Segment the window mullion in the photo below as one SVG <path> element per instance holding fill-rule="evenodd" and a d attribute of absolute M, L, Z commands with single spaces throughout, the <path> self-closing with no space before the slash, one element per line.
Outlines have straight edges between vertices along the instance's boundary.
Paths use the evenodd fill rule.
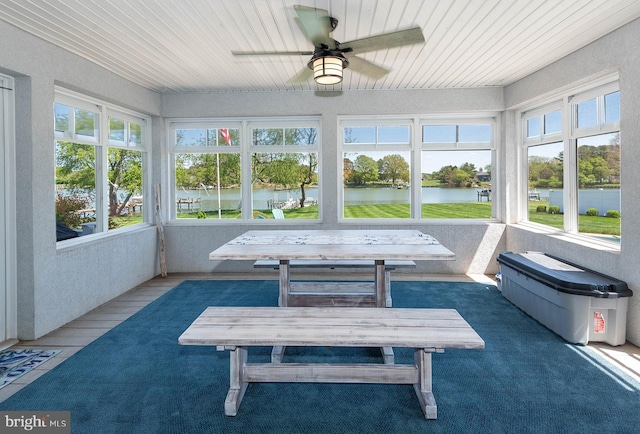
<path fill-rule="evenodd" d="M 109 204 L 108 157 L 108 141 L 109 135 L 108 126 L 109 124 L 106 110 L 101 109 L 98 119 L 98 130 L 99 146 L 96 147 L 96 155 L 97 159 L 96 164 L 96 201 L 100 200 L 100 205 L 95 208 L 101 210 L 100 217 L 96 220 L 96 232 L 103 232 L 108 229 L 109 209 Z"/>
<path fill-rule="evenodd" d="M 563 164 L 564 172 L 564 188 L 563 192 L 564 212 L 564 230 L 570 233 L 578 233 L 577 195 L 578 189 L 578 167 L 577 138 L 565 140 L 565 152 L 569 155 L 565 155 Z"/>
<path fill-rule="evenodd" d="M 421 160 L 422 152 L 421 135 L 420 120 L 415 118 L 412 127 L 412 143 L 411 158 L 412 162 L 411 167 L 411 179 L 410 183 L 412 199 L 411 202 L 411 218 L 419 220 L 422 216 L 422 167 Z"/>
<path fill-rule="evenodd" d="M 95 189 L 96 221 L 96 232 L 103 232 L 109 225 L 104 223 L 108 221 L 109 212 L 108 207 L 108 185 L 107 178 L 108 174 L 107 165 L 107 147 L 102 145 L 98 145 L 94 147 L 95 151 L 95 162 L 96 166 L 95 175 L 95 181 L 96 185 Z"/>

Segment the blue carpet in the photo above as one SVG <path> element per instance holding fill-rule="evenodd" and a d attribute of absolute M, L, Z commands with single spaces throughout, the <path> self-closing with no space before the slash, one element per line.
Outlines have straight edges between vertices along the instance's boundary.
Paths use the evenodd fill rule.
<path fill-rule="evenodd" d="M 432 433 L 633 433 L 640 427 L 640 385 L 587 348 L 568 344 L 506 301 L 494 286 L 477 283 L 427 282 L 392 282 L 394 307 L 456 308 L 486 342 L 485 350 L 450 350 L 433 356 L 434 393 L 438 406 L 438 420 L 425 420 L 412 387 L 402 385 L 279 384 L 250 384 L 237 417 L 224 417 L 223 404 L 228 388 L 228 352 L 218 352 L 212 347 L 178 346 L 177 338 L 208 305 L 260 306 L 277 304 L 277 281 L 186 281 L 1 404 L 0 410 L 70 411 L 72 432 L 81 434 L 110 433 Z M 289 348 L 284 361 L 380 361 L 379 350 L 334 348 L 303 349 Z M 250 361 L 269 361 L 270 347 L 250 349 Z M 411 362 L 412 350 L 396 349 L 397 362 Z"/>

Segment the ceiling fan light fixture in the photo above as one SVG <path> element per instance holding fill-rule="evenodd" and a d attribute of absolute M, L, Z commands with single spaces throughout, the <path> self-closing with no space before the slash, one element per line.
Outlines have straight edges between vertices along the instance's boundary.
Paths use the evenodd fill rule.
<path fill-rule="evenodd" d="M 343 79 L 343 70 L 348 66 L 348 62 L 344 56 L 339 52 L 337 55 L 331 54 L 316 57 L 315 55 L 309 63 L 309 67 L 313 70 L 315 83 L 322 85 L 334 85 L 340 83 Z"/>

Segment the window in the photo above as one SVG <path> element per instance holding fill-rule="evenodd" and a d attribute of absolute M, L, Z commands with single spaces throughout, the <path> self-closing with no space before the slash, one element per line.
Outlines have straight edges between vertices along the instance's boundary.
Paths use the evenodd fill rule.
<path fill-rule="evenodd" d="M 423 218 L 459 218 L 488 219 L 492 217 L 492 207 L 493 191 L 492 186 L 493 120 L 483 120 L 466 123 L 423 122 L 421 154 L 422 160 L 422 189 L 421 193 Z"/>
<path fill-rule="evenodd" d="M 620 97 L 617 82 L 612 82 L 566 96 L 555 104 L 523 113 L 523 142 L 527 151 L 527 192 L 525 198 L 528 220 L 566 231 L 615 242 L 620 241 L 620 190 L 621 186 L 620 171 Z M 567 128 L 562 129 L 563 113 L 569 114 L 566 120 Z M 544 125 L 543 131 L 535 126 Z"/>
<path fill-rule="evenodd" d="M 59 241 L 78 235 L 82 236 L 116 229 L 144 222 L 144 207 L 145 199 L 146 139 L 149 120 L 141 115 L 113 106 L 106 106 L 99 102 L 58 89 L 56 93 L 54 108 L 55 158 L 55 197 L 56 219 L 63 229 L 64 234 L 58 234 Z"/>
<path fill-rule="evenodd" d="M 175 144 L 174 167 L 176 216 L 180 218 L 236 218 L 240 212 L 241 182 L 241 172 L 239 146 L 239 126 L 234 124 L 222 128 L 215 125 L 182 124 L 172 128 L 172 138 Z"/>
<path fill-rule="evenodd" d="M 344 218 L 369 218 L 373 219 L 392 218 L 411 218 L 411 193 L 409 189 L 411 178 L 411 125 L 394 124 L 364 125 L 352 124 L 345 124 L 342 130 L 343 151 L 342 190 L 342 206 Z"/>
<path fill-rule="evenodd" d="M 472 218 L 485 219 L 492 217 L 491 166 L 493 155 L 493 119 L 485 118 L 478 120 L 459 122 L 452 121 L 411 119 L 402 120 L 382 119 L 374 122 L 361 120 L 346 120 L 341 121 L 342 151 L 342 216 L 346 219 Z M 419 133 L 416 140 L 416 128 Z"/>
<path fill-rule="evenodd" d="M 563 229 L 564 225 L 562 213 L 564 209 L 563 199 L 564 169 L 563 159 L 564 149 L 563 141 L 527 147 L 528 175 L 528 189 L 527 193 L 528 209 L 528 217 L 530 221 L 550 226 L 559 229 Z"/>
<path fill-rule="evenodd" d="M 586 235 L 602 237 L 606 239 L 618 241 L 620 234 L 620 214 L 621 210 L 620 181 L 620 136 L 619 132 L 577 138 L 578 174 L 578 193 L 577 197 L 578 217 L 578 232 Z"/>
<path fill-rule="evenodd" d="M 281 209 L 286 219 L 318 219 L 318 148 L 319 121 L 315 119 L 309 120 L 256 120 L 250 119 L 228 120 L 193 120 L 170 120 L 170 136 L 172 141 L 175 187 L 175 217 L 179 219 L 255 219 L 266 220 L 274 218 L 273 210 Z"/>
<path fill-rule="evenodd" d="M 252 211 L 269 214 L 270 209 L 283 209 L 285 218 L 318 219 L 318 129 L 314 127 L 294 126 L 278 128 L 271 127 L 267 128 L 251 124 L 250 128 L 252 140 L 251 148 L 252 198 Z"/>

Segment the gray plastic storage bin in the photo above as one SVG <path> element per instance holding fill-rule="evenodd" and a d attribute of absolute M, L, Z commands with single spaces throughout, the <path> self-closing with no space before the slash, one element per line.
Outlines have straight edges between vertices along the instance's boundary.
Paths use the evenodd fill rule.
<path fill-rule="evenodd" d="M 628 305 L 628 297 L 632 296 L 632 292 L 624 282 L 540 252 L 530 252 L 519 254 L 504 251 L 497 259 L 500 265 L 500 288 L 503 296 L 526 313 L 568 341 L 583 345 L 589 342 L 605 342 L 613 346 L 625 344 L 626 339 L 626 320 Z"/>

